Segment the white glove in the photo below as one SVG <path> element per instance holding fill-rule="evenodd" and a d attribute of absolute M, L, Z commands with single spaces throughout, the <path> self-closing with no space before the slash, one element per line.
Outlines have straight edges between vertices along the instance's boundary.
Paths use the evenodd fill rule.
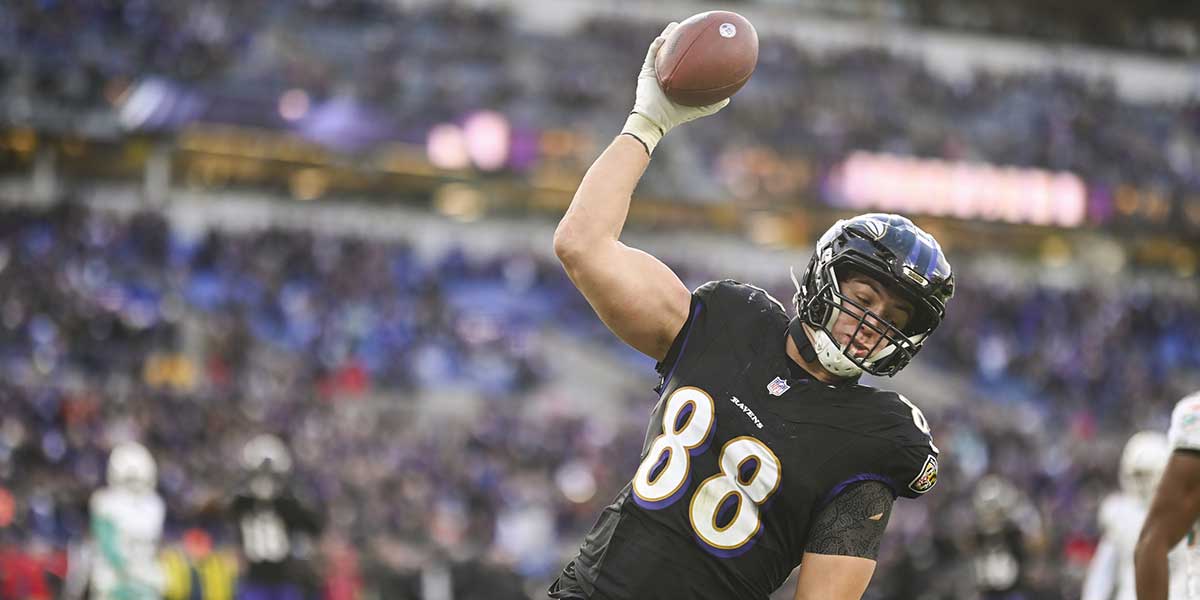
<path fill-rule="evenodd" d="M 672 21 L 652 43 L 649 48 L 637 81 L 636 96 L 634 107 L 623 128 L 622 134 L 630 134 L 643 143 L 650 154 L 664 135 L 674 127 L 701 117 L 713 114 L 728 105 L 730 100 L 726 99 L 716 103 L 697 107 L 690 107 L 677 104 L 668 99 L 658 84 L 655 62 L 657 53 L 672 30 L 679 25 Z"/>

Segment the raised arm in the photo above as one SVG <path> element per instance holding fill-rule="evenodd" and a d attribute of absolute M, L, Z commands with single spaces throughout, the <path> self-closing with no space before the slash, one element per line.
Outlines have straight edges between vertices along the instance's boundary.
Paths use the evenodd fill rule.
<path fill-rule="evenodd" d="M 658 360 L 664 358 L 675 336 L 685 323 L 690 303 L 690 293 L 677 276 L 659 260 L 645 252 L 625 245 L 619 241 L 633 193 L 659 140 L 674 126 L 719 111 L 728 101 L 696 108 L 676 105 L 665 97 L 658 85 L 654 69 L 654 58 L 665 37 L 676 24 L 672 23 L 650 46 L 638 80 L 635 106 L 622 132 L 599 157 L 587 172 L 555 233 L 554 248 L 568 275 L 606 325 L 620 338 L 634 348 Z"/>
<path fill-rule="evenodd" d="M 860 600 L 874 573 L 880 543 L 892 510 L 894 498 L 890 489 L 878 481 L 867 481 L 848 488 L 819 512 L 810 530 L 808 546 L 802 558 L 795 600 Z"/>
<path fill-rule="evenodd" d="M 1135 553 L 1135 571 L 1137 595 L 1139 600 L 1167 600 L 1169 587 L 1168 551 L 1179 542 L 1200 516 L 1200 452 L 1188 449 L 1180 449 L 1172 453 L 1156 492 L 1140 534 Z"/>
<path fill-rule="evenodd" d="M 639 140 L 621 134 L 604 152 L 589 170 L 555 233 L 554 248 L 568 275 L 608 328 L 630 346 L 658 360 L 664 358 L 674 338 L 686 320 L 690 303 L 690 293 L 675 273 L 652 255 L 621 243 L 618 238 L 629 208 L 632 191 L 650 160 Z"/>

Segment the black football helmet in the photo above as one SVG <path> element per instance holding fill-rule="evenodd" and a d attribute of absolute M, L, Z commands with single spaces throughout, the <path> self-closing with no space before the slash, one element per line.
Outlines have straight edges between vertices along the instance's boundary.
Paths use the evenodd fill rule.
<path fill-rule="evenodd" d="M 808 327 L 816 356 L 826 369 L 839 377 L 854 377 L 864 372 L 880 376 L 892 376 L 904 368 L 943 319 L 947 303 L 954 291 L 954 278 L 950 266 L 937 240 L 904 217 L 892 214 L 872 213 L 837 222 L 820 239 L 801 280 L 793 280 L 797 287 L 794 303 L 798 319 Z M 914 313 L 904 329 L 869 311 L 841 292 L 839 278 L 854 270 L 877 280 L 913 304 Z M 856 330 L 867 328 L 878 333 L 879 341 L 863 356 L 855 358 L 848 343 L 844 348 L 834 341 L 831 328 L 844 307 L 854 308 L 859 320 Z"/>

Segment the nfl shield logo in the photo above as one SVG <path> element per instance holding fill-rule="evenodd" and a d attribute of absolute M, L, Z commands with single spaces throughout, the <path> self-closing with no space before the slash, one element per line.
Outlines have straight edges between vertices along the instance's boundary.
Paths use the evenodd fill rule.
<path fill-rule="evenodd" d="M 784 379 L 780 377 L 776 377 L 772 382 L 767 385 L 767 389 L 770 394 L 774 396 L 780 396 L 787 391 L 790 387 Z"/>

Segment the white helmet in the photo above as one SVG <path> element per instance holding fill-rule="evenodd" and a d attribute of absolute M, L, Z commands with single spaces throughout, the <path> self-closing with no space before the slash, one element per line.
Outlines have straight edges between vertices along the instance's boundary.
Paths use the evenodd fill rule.
<path fill-rule="evenodd" d="M 998 475 L 988 475 L 979 480 L 975 488 L 973 503 L 978 518 L 991 524 L 997 524 L 1003 521 L 1017 505 L 1020 500 L 1019 495 L 1010 482 Z"/>
<path fill-rule="evenodd" d="M 1121 489 L 1126 493 L 1134 496 L 1147 503 L 1151 500 L 1170 454 L 1167 437 L 1162 433 L 1155 431 L 1142 431 L 1133 435 L 1126 444 L 1122 453 L 1119 468 L 1119 481 Z"/>
<path fill-rule="evenodd" d="M 148 450 L 138 442 L 125 442 L 119 444 L 112 449 L 109 458 L 107 476 L 109 485 L 141 490 L 153 490 L 157 482 L 157 473 L 155 461 Z"/>
<path fill-rule="evenodd" d="M 266 470 L 275 475 L 285 475 L 290 472 L 292 465 L 290 455 L 284 443 L 276 436 L 269 434 L 260 434 L 251 439 L 243 448 L 241 459 L 243 467 L 248 471 Z"/>

